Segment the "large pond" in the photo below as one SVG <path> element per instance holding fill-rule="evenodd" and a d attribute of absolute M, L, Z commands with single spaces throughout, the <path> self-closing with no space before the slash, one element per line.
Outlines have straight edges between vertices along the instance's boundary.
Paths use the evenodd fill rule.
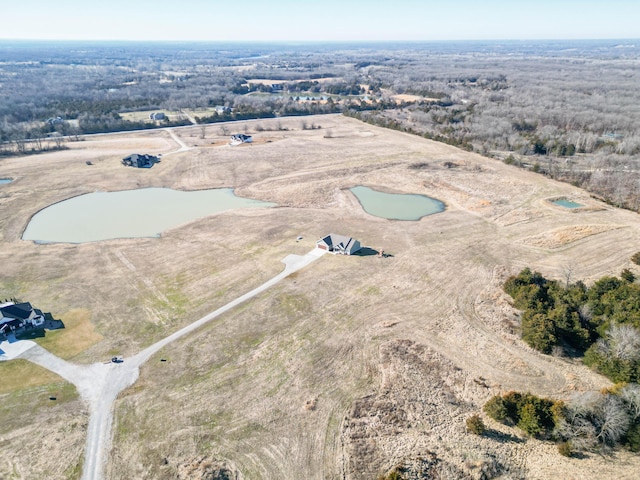
<path fill-rule="evenodd" d="M 357 198 L 365 211 L 372 215 L 388 219 L 397 220 L 418 220 L 425 216 L 441 212 L 445 210 L 445 204 L 438 200 L 424 195 L 416 194 L 392 194 L 380 192 L 364 186 L 357 186 L 350 189 Z"/>
<path fill-rule="evenodd" d="M 558 199 L 552 201 L 553 204 L 566 208 L 573 209 L 583 207 L 584 205 L 565 199 Z"/>
<path fill-rule="evenodd" d="M 270 207 L 275 204 L 235 196 L 232 189 L 228 188 L 186 192 L 164 188 L 147 188 L 143 189 L 113 192 L 96 192 L 75 197 L 47 207 L 33 216 L 23 235 L 22 239 L 45 243 L 59 242 L 68 243 L 81 243 L 120 238 L 158 237 L 163 231 L 222 211 L 243 208 Z"/>

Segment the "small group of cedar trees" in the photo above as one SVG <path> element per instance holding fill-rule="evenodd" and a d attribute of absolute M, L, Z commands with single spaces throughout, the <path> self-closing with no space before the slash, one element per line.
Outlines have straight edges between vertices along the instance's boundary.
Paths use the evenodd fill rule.
<path fill-rule="evenodd" d="M 554 352 L 571 352 L 573 356 L 582 356 L 584 363 L 616 382 L 627 382 L 640 383 L 640 284 L 635 281 L 635 275 L 628 269 L 623 270 L 620 277 L 606 276 L 598 280 L 589 288 L 581 281 L 573 283 L 549 280 L 525 267 L 517 276 L 510 277 L 504 284 L 504 289 L 513 299 L 515 307 L 521 310 L 521 334 L 524 341 L 535 349 L 548 354 Z M 631 257 L 636 262 L 640 262 L 640 253 Z"/>
<path fill-rule="evenodd" d="M 633 451 L 640 451 L 640 385 L 640 320 L 640 287 L 633 272 L 625 268 L 619 277 L 605 276 L 589 287 L 580 281 L 573 283 L 545 279 L 540 273 L 525 268 L 516 276 L 512 276 L 505 282 L 504 289 L 512 298 L 515 306 L 521 310 L 521 332 L 523 340 L 535 349 L 544 353 L 569 352 L 576 356 L 582 356 L 583 362 L 617 383 L 614 388 L 601 392 L 591 392 L 567 403 L 538 397 L 528 393 L 510 392 L 492 397 L 484 406 L 485 414 L 497 421 L 516 426 L 529 435 L 558 441 L 559 453 L 570 456 L 574 451 L 595 446 L 613 446 L 621 444 Z M 466 420 L 467 430 L 482 436 L 486 428 L 480 416 L 474 415 Z M 640 265 L 640 251 L 631 258 L 634 263 Z"/>
<path fill-rule="evenodd" d="M 602 451 L 621 445 L 634 452 L 640 451 L 640 387 L 636 384 L 621 383 L 601 392 L 589 392 L 579 395 L 567 402 L 538 397 L 529 393 L 510 392 L 492 397 L 483 407 L 484 412 L 491 418 L 504 424 L 516 426 L 531 437 L 555 441 L 561 454 L 569 457 L 577 452 L 598 449 Z M 486 428 L 479 415 L 473 415 L 467 419 L 466 424 L 469 431 L 478 435 L 485 434 Z"/>

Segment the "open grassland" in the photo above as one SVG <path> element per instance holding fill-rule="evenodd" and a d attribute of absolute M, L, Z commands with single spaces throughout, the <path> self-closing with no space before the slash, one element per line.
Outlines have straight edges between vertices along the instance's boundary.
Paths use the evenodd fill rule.
<path fill-rule="evenodd" d="M 64 324 L 64 329 L 47 332 L 45 336 L 40 338 L 36 339 L 37 343 L 59 357 L 65 359 L 70 359 L 89 348 L 92 345 L 100 341 L 103 337 L 95 331 L 95 327 L 90 321 L 90 312 L 85 309 L 73 309 L 60 316 Z"/>
<path fill-rule="evenodd" d="M 484 472 L 500 472 L 506 478 L 635 478 L 640 460 L 621 451 L 614 461 L 599 455 L 568 459 L 559 456 L 552 445 L 519 437 L 519 432 L 492 423 L 493 434 L 480 439 L 465 433 L 464 420 L 494 394 L 512 389 L 565 399 L 574 392 L 607 387 L 607 380 L 570 359 L 548 357 L 529 349 L 517 336 L 517 316 L 500 288 L 505 278 L 527 265 L 548 277 L 590 280 L 628 268 L 639 271 L 628 259 L 639 249 L 640 219 L 636 214 L 607 207 L 579 189 L 455 148 L 337 116 L 309 118 L 322 129 L 301 130 L 299 118 L 262 120 L 230 125 L 230 129 L 254 134 L 255 144 L 230 147 L 218 126 L 190 127 L 173 130 L 189 149 L 182 151 L 166 130 L 99 136 L 68 144 L 71 150 L 1 161 L 0 176 L 16 179 L 0 188 L 1 287 L 5 295 L 21 298 L 69 322 L 69 331 L 46 335 L 47 348 L 75 362 L 88 363 L 131 354 L 263 283 L 283 269 L 282 257 L 309 252 L 317 238 L 331 232 L 351 235 L 373 249 L 383 249 L 391 256 L 327 256 L 169 347 L 143 367 L 140 378 L 117 402 L 108 478 L 211 478 L 214 471 L 241 472 L 242 478 L 371 479 L 402 463 L 453 478 L 480 478 Z M 153 186 L 190 190 L 234 186 L 237 195 L 278 203 L 276 208 L 221 213 L 165 232 L 160 238 L 113 240 L 80 245 L 58 244 L 39 245 L 19 239 L 31 215 L 51 203 L 95 190 L 120 190 Z M 4 458 L 0 478 L 74 478 L 82 443 L 48 445 L 50 455 L 61 459 L 55 468 L 39 459 L 20 457 L 21 449 L 34 434 L 56 435 L 63 419 L 79 428 L 86 423 L 86 411 L 39 408 L 34 418 L 20 416 L 20 425 L 7 423 L 22 401 L 11 393 L 25 391 L 17 382 L 6 392 L 0 423 L 9 425 L 0 438 Z M 362 184 L 385 192 L 426 194 L 446 202 L 447 211 L 415 222 L 391 221 L 367 215 L 348 188 Z M 150 169 L 123 168 L 119 159 L 132 152 L 162 154 L 161 162 Z M 562 197 L 586 206 L 576 211 L 555 206 L 547 200 Z M 286 128 L 277 132 L 258 132 L 255 126 Z"/>
<path fill-rule="evenodd" d="M 0 363 L 0 374 L 2 381 L 0 384 L 0 395 L 11 393 L 26 388 L 54 384 L 63 380 L 58 375 L 32 363 L 21 359 L 17 359 L 14 361 Z"/>

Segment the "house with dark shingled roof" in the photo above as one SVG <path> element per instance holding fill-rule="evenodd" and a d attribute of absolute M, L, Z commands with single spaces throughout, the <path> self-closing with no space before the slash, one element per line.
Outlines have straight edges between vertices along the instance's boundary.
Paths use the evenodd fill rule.
<path fill-rule="evenodd" d="M 338 254 L 351 255 L 362 248 L 359 241 L 347 236 L 331 233 L 316 242 L 316 247 L 322 249 L 334 254 Z"/>

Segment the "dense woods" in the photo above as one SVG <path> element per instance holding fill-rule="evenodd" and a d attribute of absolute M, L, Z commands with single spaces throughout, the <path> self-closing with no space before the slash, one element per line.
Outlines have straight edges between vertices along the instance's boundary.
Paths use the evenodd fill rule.
<path fill-rule="evenodd" d="M 379 125 L 406 131 L 501 159 L 506 162 L 582 186 L 613 204 L 638 211 L 640 207 L 640 117 L 636 112 L 640 101 L 640 49 L 631 42 L 615 41 L 386 43 L 307 45 L 276 44 L 9 42 L 0 42 L 0 155 L 21 154 L 63 147 L 54 137 L 120 130 L 283 116 L 342 112 Z M 153 110 L 175 112 L 162 122 L 129 118 L 129 113 Z"/>

